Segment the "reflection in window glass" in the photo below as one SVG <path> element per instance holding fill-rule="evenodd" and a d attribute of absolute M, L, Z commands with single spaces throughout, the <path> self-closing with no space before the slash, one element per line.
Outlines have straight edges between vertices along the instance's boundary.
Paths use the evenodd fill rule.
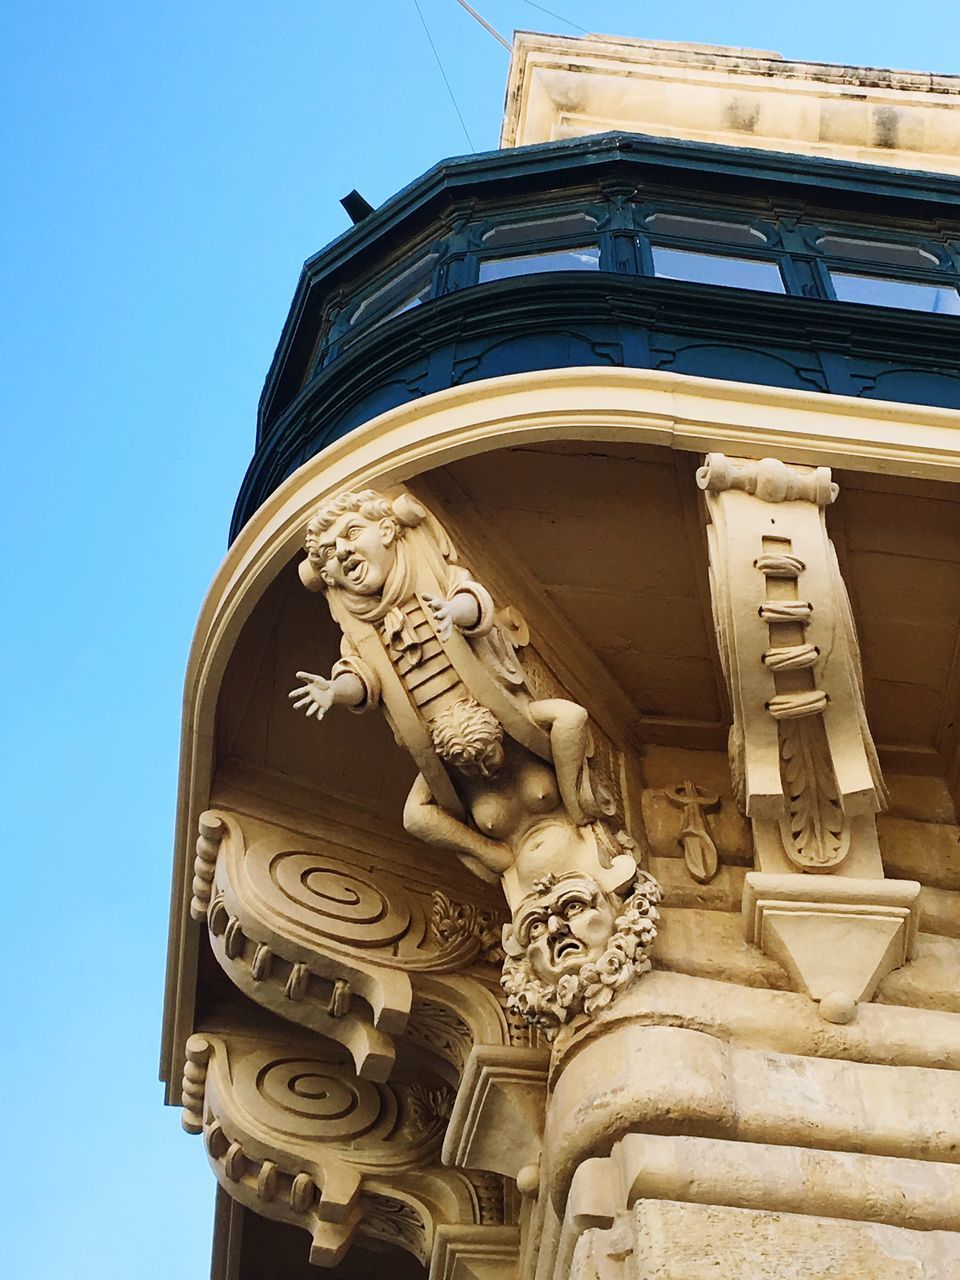
<path fill-rule="evenodd" d="M 841 300 L 886 307 L 892 307 L 944 314 L 960 315 L 960 296 L 956 288 L 950 286 L 831 271 L 831 277 L 837 298 Z"/>
<path fill-rule="evenodd" d="M 597 219 L 581 211 L 556 216 L 505 224 L 487 231 L 481 238 L 485 248 L 517 246 L 541 241 L 545 239 L 572 236 L 591 237 L 598 223 Z"/>
<path fill-rule="evenodd" d="M 432 269 L 439 255 L 431 254 L 417 262 L 368 296 L 357 308 L 350 320 L 351 325 L 366 322 L 377 315 L 385 319 L 418 304 L 428 297 L 432 282 Z"/>
<path fill-rule="evenodd" d="M 776 263 L 768 261 L 652 246 L 655 275 L 660 277 L 746 289 L 781 293 L 785 292 L 782 276 Z"/>
<path fill-rule="evenodd" d="M 939 266 L 939 260 L 933 254 L 916 246 L 889 242 L 858 239 L 844 236 L 828 235 L 817 239 L 817 246 L 826 254 L 844 257 L 860 261 L 869 261 L 897 266 L 928 268 L 932 265 Z"/>
<path fill-rule="evenodd" d="M 480 263 L 479 279 L 481 283 L 541 272 L 598 270 L 600 252 L 598 246 L 585 246 L 486 260 Z"/>
<path fill-rule="evenodd" d="M 654 213 L 645 219 L 646 228 L 658 234 L 693 237 L 736 245 L 751 245 L 755 247 L 758 243 L 766 243 L 767 237 L 760 231 L 745 224 L 712 219 L 662 213 Z"/>

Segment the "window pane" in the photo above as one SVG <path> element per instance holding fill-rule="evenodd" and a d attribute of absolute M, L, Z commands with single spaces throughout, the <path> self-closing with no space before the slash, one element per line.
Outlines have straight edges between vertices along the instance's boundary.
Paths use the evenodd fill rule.
<path fill-rule="evenodd" d="M 755 245 L 767 242 L 767 237 L 760 231 L 745 224 L 712 219 L 662 213 L 657 212 L 644 219 L 647 228 L 656 234 L 693 237 L 736 245 Z"/>
<path fill-rule="evenodd" d="M 817 246 L 826 254 L 846 257 L 855 260 L 923 268 L 940 265 L 938 259 L 932 254 L 916 246 L 887 242 L 858 239 L 850 237 L 828 235 L 817 239 Z"/>
<path fill-rule="evenodd" d="M 698 282 L 737 288 L 781 293 L 785 292 L 783 280 L 778 267 L 774 262 L 653 246 L 654 269 L 657 276 L 672 279 Z"/>
<path fill-rule="evenodd" d="M 350 320 L 351 326 L 366 321 L 383 312 L 393 315 L 425 299 L 431 288 L 433 267 L 439 256 L 434 253 L 420 260 L 368 296 L 357 308 Z"/>
<path fill-rule="evenodd" d="M 586 246 L 482 261 L 480 265 L 479 278 L 480 283 L 529 274 L 556 271 L 599 270 L 599 246 Z"/>
<path fill-rule="evenodd" d="M 838 299 L 887 307 L 893 307 L 945 314 L 960 315 L 960 295 L 954 287 L 832 271 L 831 276 Z"/>
<path fill-rule="evenodd" d="M 487 231 L 481 238 L 485 248 L 517 246 L 537 242 L 545 239 L 572 236 L 591 236 L 598 224 L 597 219 L 581 211 L 577 211 L 557 216 L 505 224 Z"/>

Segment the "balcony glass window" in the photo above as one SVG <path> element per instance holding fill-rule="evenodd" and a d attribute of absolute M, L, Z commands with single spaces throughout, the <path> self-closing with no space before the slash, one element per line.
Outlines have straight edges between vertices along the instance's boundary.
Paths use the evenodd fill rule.
<path fill-rule="evenodd" d="M 916 245 L 865 239 L 836 235 L 824 235 L 816 241 L 818 248 L 826 255 L 886 265 L 927 269 L 940 266 L 939 259 L 932 253 Z"/>
<path fill-rule="evenodd" d="M 776 262 L 714 253 L 675 249 L 656 245 L 652 249 L 655 276 L 660 277 L 744 289 L 780 293 L 785 293 L 783 278 Z"/>
<path fill-rule="evenodd" d="M 369 295 L 356 309 L 350 319 L 351 328 L 375 320 L 383 321 L 418 305 L 429 297 L 432 285 L 433 268 L 438 258 L 434 252 L 421 259 Z"/>
<path fill-rule="evenodd" d="M 831 270 L 830 275 L 838 300 L 942 314 L 960 315 L 960 294 L 954 286 L 843 272 Z"/>
<path fill-rule="evenodd" d="M 545 240 L 572 237 L 587 239 L 594 237 L 598 223 L 596 218 L 582 211 L 576 211 L 559 215 L 503 224 L 485 232 L 480 239 L 484 249 L 504 248 L 539 243 Z"/>
<path fill-rule="evenodd" d="M 673 236 L 712 241 L 726 244 L 756 247 L 767 242 L 767 236 L 759 230 L 744 223 L 668 213 L 657 212 L 646 217 L 644 223 L 646 228 L 659 236 Z"/>
<path fill-rule="evenodd" d="M 599 271 L 600 251 L 598 246 L 578 246 L 506 257 L 486 259 L 480 263 L 478 279 L 481 283 L 532 274 L 557 271 Z"/>

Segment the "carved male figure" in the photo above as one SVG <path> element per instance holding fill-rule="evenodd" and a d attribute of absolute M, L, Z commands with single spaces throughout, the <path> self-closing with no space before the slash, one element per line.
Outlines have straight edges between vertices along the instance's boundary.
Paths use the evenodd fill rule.
<path fill-rule="evenodd" d="M 588 765 L 591 744 L 585 709 L 565 699 L 534 700 L 527 690 L 509 635 L 497 614 L 490 593 L 461 566 L 443 528 L 408 494 L 391 502 L 372 490 L 342 494 L 320 507 L 308 527 L 301 576 L 308 588 L 325 590 L 332 613 L 343 629 L 342 655 L 329 678 L 299 671 L 303 684 L 290 693 L 296 707 L 319 719 L 337 703 L 359 713 L 379 703 L 420 769 L 403 814 L 406 828 L 426 842 L 452 850 L 476 873 L 490 880 L 502 876 L 509 901 L 517 900 L 538 875 L 555 868 L 607 870 L 618 885 L 628 880 L 636 864 L 596 818 L 613 807 L 592 793 Z"/>

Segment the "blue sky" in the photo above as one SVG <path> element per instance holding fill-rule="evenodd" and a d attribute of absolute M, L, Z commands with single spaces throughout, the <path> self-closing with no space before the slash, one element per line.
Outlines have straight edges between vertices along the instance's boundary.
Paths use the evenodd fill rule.
<path fill-rule="evenodd" d="M 156 1084 L 182 675 L 194 620 L 223 550 L 232 503 L 252 448 L 257 397 L 303 260 L 349 225 L 337 199 L 355 186 L 375 205 L 444 156 L 470 151 L 411 0 L 368 0 L 363 6 L 304 0 L 10 2 L 2 26 L 3 282 L 0 466 L 6 489 L 3 507 L 3 781 L 8 887 L 2 901 L 7 977 L 4 983 L 3 1274 L 13 1280 L 202 1280 L 207 1274 L 214 1187 L 199 1140 L 186 1137 Z M 926 0 L 918 5 L 810 0 L 802 5 L 687 3 L 650 6 L 619 0 L 557 0 L 547 6 L 585 28 L 637 36 L 748 45 L 802 58 L 960 72 L 960 37 L 955 0 Z M 508 55 L 451 0 L 420 0 L 477 151 L 496 146 Z M 474 0 L 498 29 L 571 30 L 523 0 Z"/>

